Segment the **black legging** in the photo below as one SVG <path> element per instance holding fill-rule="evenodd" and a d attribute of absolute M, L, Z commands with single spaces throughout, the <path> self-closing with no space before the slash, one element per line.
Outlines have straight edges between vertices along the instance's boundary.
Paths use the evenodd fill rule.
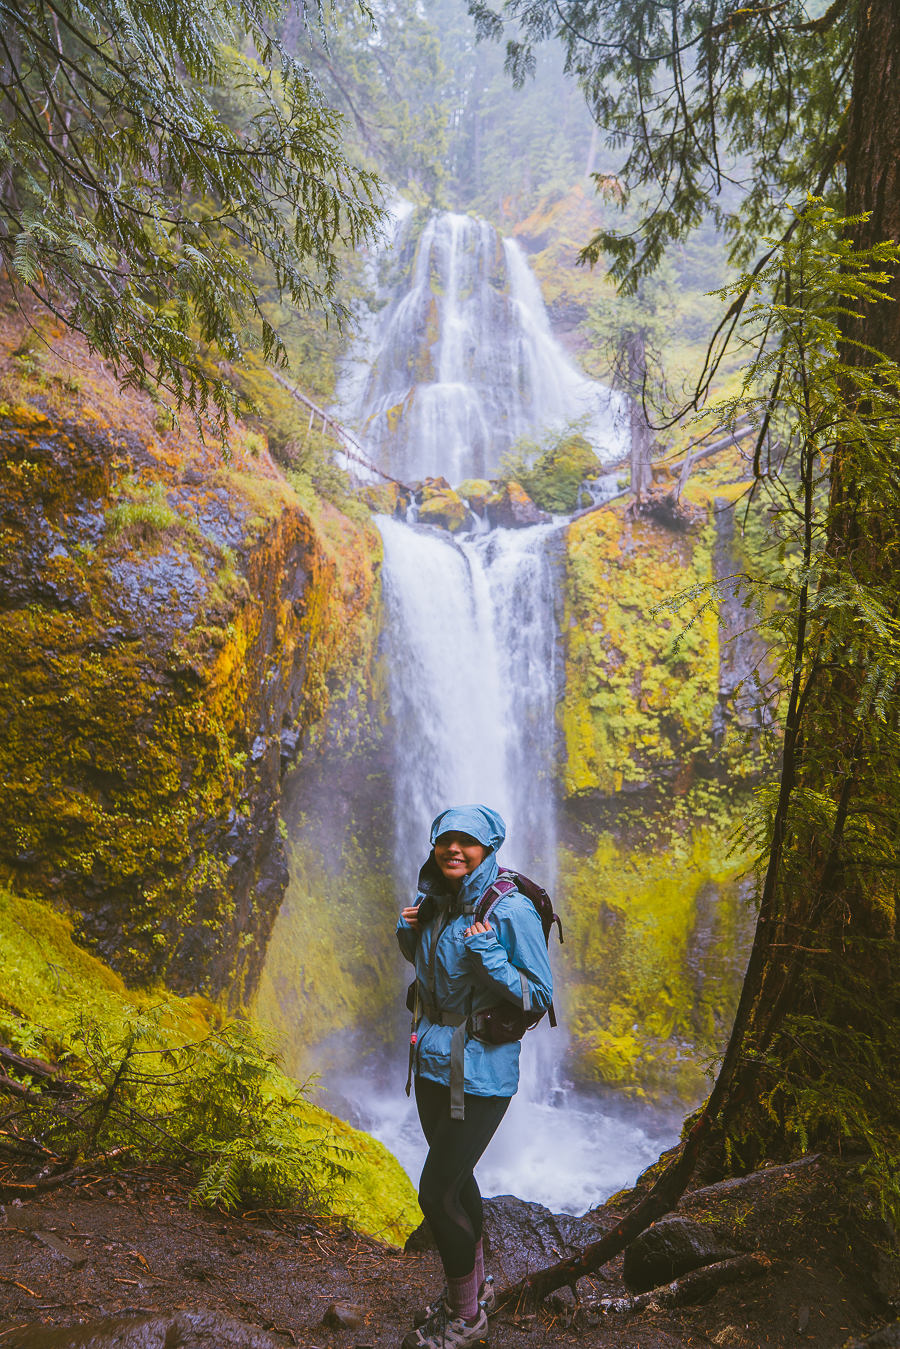
<path fill-rule="evenodd" d="M 429 1148 L 419 1185 L 419 1203 L 431 1228 L 447 1278 L 463 1278 L 474 1270 L 476 1242 L 482 1237 L 483 1217 L 482 1199 L 473 1172 L 507 1110 L 510 1097 L 464 1095 L 465 1120 L 455 1120 L 450 1118 L 450 1088 L 416 1075 L 415 1092 L 418 1113 Z"/>

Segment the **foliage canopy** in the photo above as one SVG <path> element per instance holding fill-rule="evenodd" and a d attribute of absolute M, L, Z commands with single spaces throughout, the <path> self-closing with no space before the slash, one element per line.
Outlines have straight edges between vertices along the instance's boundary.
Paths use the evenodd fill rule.
<path fill-rule="evenodd" d="M 600 230 L 584 249 L 582 257 L 593 264 L 604 251 L 613 258 L 612 275 L 630 289 L 659 263 L 670 243 L 681 240 L 710 213 L 731 238 L 733 260 L 744 266 L 754 254 L 758 236 L 769 231 L 787 203 L 839 185 L 841 151 L 846 139 L 856 0 L 835 0 L 823 15 L 810 19 L 808 0 L 784 0 L 776 4 L 725 6 L 718 0 L 508 0 L 498 12 L 482 0 L 468 0 L 480 35 L 499 39 L 512 27 L 506 46 L 506 69 L 520 86 L 536 66 L 536 45 L 553 37 L 564 44 L 568 71 L 576 76 L 599 125 L 607 129 L 609 146 L 624 153 L 616 172 L 596 175 L 599 188 L 610 188 L 624 205 L 619 180 L 640 197 L 639 221 L 633 231 Z"/>
<path fill-rule="evenodd" d="M 178 5 L 147 0 L 0 0 L 0 253 L 20 304 L 28 291 L 107 357 L 126 386 L 161 387 L 200 416 L 213 404 L 223 425 L 236 401 L 221 373 L 200 358 L 205 347 L 231 363 L 256 339 L 266 359 L 284 360 L 282 339 L 259 307 L 252 263 L 262 259 L 280 291 L 300 308 L 319 303 L 339 319 L 342 309 L 336 294 L 339 242 L 355 245 L 373 233 L 380 218 L 377 177 L 348 163 L 340 143 L 341 116 L 327 107 L 311 74 L 285 48 L 274 30 L 283 10 L 280 0 L 182 0 Z"/>

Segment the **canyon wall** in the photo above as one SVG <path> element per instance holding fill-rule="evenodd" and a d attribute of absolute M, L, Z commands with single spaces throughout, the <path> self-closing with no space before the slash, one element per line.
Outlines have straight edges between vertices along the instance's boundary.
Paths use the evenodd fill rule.
<path fill-rule="evenodd" d="M 73 917 L 76 939 L 99 953 L 130 982 L 161 980 L 180 992 L 199 991 L 240 1003 L 253 991 L 287 878 L 279 810 L 282 774 L 297 756 L 306 729 L 325 712 L 334 671 L 351 661 L 377 583 L 380 544 L 363 511 L 353 522 L 322 501 L 314 518 L 269 458 L 262 438 L 237 428 L 227 449 L 185 427 L 176 430 L 146 396 L 119 391 L 113 378 L 75 344 L 60 341 L 38 371 L 12 356 L 18 334 L 8 331 L 0 413 L 0 757 L 4 804 L 0 828 L 0 879 L 21 894 L 46 897 Z"/>

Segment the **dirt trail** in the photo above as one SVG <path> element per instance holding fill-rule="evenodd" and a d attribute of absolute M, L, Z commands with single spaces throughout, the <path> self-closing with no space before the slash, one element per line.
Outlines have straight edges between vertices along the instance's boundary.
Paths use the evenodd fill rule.
<path fill-rule="evenodd" d="M 147 1171 L 54 1192 L 43 1199 L 0 1206 L 0 1346 L 23 1343 L 22 1329 L 89 1323 L 115 1316 L 139 1318 L 152 1314 L 205 1309 L 266 1330 L 281 1343 L 319 1349 L 394 1349 L 410 1326 L 413 1311 L 434 1295 L 443 1280 L 434 1251 L 407 1254 L 334 1224 L 293 1211 L 237 1216 L 191 1208 L 186 1184 L 170 1174 Z M 543 1345 L 585 1344 L 640 1349 L 713 1344 L 738 1349 L 789 1346 L 830 1349 L 891 1319 L 891 1301 L 900 1295 L 896 1246 L 890 1227 L 875 1215 L 851 1163 L 824 1158 L 806 1166 L 762 1172 L 750 1183 L 709 1187 L 686 1196 L 678 1210 L 737 1251 L 765 1250 L 773 1263 L 766 1277 L 724 1288 L 700 1305 L 667 1311 L 653 1305 L 638 1313 L 579 1311 L 568 1290 L 536 1315 L 518 1318 L 508 1309 L 493 1319 L 491 1342 L 499 1349 L 536 1349 Z M 621 1258 L 579 1289 L 582 1302 L 625 1295 Z M 323 1316 L 334 1302 L 362 1307 L 360 1323 L 344 1328 L 323 1324 Z M 602 1225 L 613 1220 L 618 1210 L 607 1207 L 590 1216 Z M 36 1332 L 27 1342 L 39 1349 L 45 1334 Z M 165 1345 L 189 1342 L 170 1335 Z"/>

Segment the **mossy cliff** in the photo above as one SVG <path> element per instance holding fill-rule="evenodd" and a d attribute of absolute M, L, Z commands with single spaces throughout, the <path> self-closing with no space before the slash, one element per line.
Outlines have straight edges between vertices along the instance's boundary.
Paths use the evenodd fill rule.
<path fill-rule="evenodd" d="M 328 712 L 307 736 L 301 760 L 285 781 L 282 808 L 288 834 L 289 884 L 273 931 L 254 1011 L 277 1030 L 284 1060 L 297 1075 L 328 1066 L 339 1069 L 357 1065 L 359 1055 L 394 1035 L 398 1000 L 400 962 L 394 934 L 397 912 L 393 858 L 392 728 L 388 711 L 386 662 L 378 649 L 383 615 L 380 605 L 371 604 L 359 628 L 355 661 L 347 662 L 332 683 Z"/>
<path fill-rule="evenodd" d="M 686 495 L 693 526 L 674 530 L 619 503 L 577 519 L 568 529 L 565 627 L 566 689 L 560 709 L 562 824 L 559 889 L 569 928 L 563 952 L 572 1073 L 577 1080 L 690 1100 L 703 1094 L 700 1061 L 721 1045 L 733 1015 L 751 933 L 751 885 L 739 879 L 746 859 L 733 846 L 733 831 L 749 786 L 760 770 L 760 752 L 745 681 L 762 654 L 744 613 L 732 601 L 690 606 L 677 615 L 660 607 L 677 592 L 722 578 L 736 568 L 732 501 L 742 490 L 737 455 L 728 453 L 696 474 Z"/>
<path fill-rule="evenodd" d="M 122 391 L 77 348 L 81 386 L 7 360 L 0 420 L 0 755 L 4 808 L 0 829 L 0 878 L 20 894 L 49 897 L 72 916 L 77 940 L 100 954 L 131 983 L 161 978 L 172 988 L 240 1001 L 253 990 L 287 878 L 278 812 L 281 779 L 307 729 L 328 707 L 328 673 L 348 658 L 377 581 L 379 540 L 367 520 L 350 521 L 324 502 L 314 516 L 269 459 L 261 436 L 236 431 L 229 455 L 187 430 L 170 430 L 147 398 Z"/>

